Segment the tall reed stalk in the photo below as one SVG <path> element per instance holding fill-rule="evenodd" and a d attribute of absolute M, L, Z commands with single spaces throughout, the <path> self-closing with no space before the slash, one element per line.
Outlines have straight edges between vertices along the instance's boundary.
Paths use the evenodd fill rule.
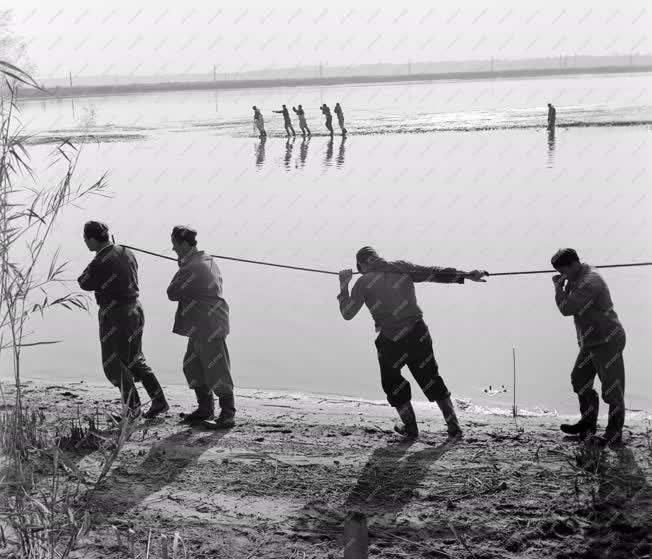
<path fill-rule="evenodd" d="M 62 167 L 61 178 L 52 185 L 39 184 L 31 164 L 27 137 L 21 123 L 18 96 L 20 87 L 39 87 L 30 76 L 12 64 L 0 61 L 0 74 L 5 78 L 0 87 L 0 358 L 12 364 L 14 404 L 0 414 L 0 526 L 6 545 L 5 528 L 14 536 L 17 549 L 12 556 L 33 559 L 68 557 L 79 534 L 80 513 L 76 512 L 80 479 L 72 483 L 61 473 L 64 466 L 75 473 L 75 466 L 58 447 L 55 437 L 44 428 L 42 414 L 29 410 L 23 399 L 21 379 L 22 373 L 22 349 L 54 343 L 59 341 L 38 339 L 25 329 L 31 316 L 58 307 L 70 309 L 88 309 L 86 295 L 69 291 L 65 277 L 67 263 L 60 260 L 58 249 L 50 258 L 47 249 L 57 222 L 66 208 L 91 195 L 106 195 L 105 174 L 90 186 L 74 185 L 73 178 L 79 162 L 82 145 L 74 145 L 70 140 L 61 140 L 52 153 L 52 165 Z M 33 461 L 45 457 L 49 460 L 51 472 L 46 481 L 36 482 L 30 466 Z"/>

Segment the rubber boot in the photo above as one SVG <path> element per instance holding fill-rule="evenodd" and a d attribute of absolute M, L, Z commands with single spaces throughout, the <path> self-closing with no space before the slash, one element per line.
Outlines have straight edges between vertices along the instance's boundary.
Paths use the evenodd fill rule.
<path fill-rule="evenodd" d="M 119 423 L 125 417 L 130 421 L 138 418 L 141 412 L 140 407 L 141 403 L 140 398 L 131 374 L 123 374 L 122 376 L 120 388 L 123 407 L 120 413 L 113 413 L 109 415 L 115 422 Z M 126 416 L 125 413 L 125 407 L 126 409 Z"/>
<path fill-rule="evenodd" d="M 396 407 L 397 412 L 403 423 L 403 425 L 394 427 L 394 430 L 398 433 L 408 438 L 418 438 L 418 427 L 415 413 L 412 405 L 410 401 L 407 402 Z"/>
<path fill-rule="evenodd" d="M 151 400 L 151 405 L 149 409 L 143 416 L 146 419 L 150 419 L 168 411 L 170 409 L 162 389 L 154 374 L 153 373 L 143 376 L 142 383 L 147 393 Z"/>
<path fill-rule="evenodd" d="M 596 433 L 597 418 L 599 406 L 599 399 L 596 391 L 591 388 L 578 395 L 581 418 L 576 424 L 562 424 L 559 429 L 565 433 L 571 435 L 578 435 L 581 440 Z"/>
<path fill-rule="evenodd" d="M 194 411 L 188 414 L 182 414 L 183 422 L 188 423 L 200 422 L 204 420 L 209 420 L 214 418 L 214 400 L 213 393 L 205 389 L 195 389 L 195 392 L 198 404 L 198 408 Z"/>
<path fill-rule="evenodd" d="M 229 395 L 220 395 L 218 398 L 219 405 L 221 409 L 220 414 L 211 424 L 206 426 L 212 429 L 227 429 L 235 426 L 235 414 L 236 412 L 233 393 Z"/>
<path fill-rule="evenodd" d="M 581 420 L 576 423 L 572 424 L 562 424 L 559 429 L 564 433 L 570 435 L 577 435 L 582 440 L 586 438 L 587 436 L 595 434 L 596 430 L 596 425 L 583 420 Z"/>
<path fill-rule="evenodd" d="M 610 446 L 618 446 L 622 444 L 622 432 L 624 424 L 625 414 L 625 404 L 623 398 L 618 398 L 618 400 L 609 404 L 609 413 L 607 426 L 604 435 L 600 438 L 604 439 L 605 443 Z"/>
<path fill-rule="evenodd" d="M 445 399 L 437 401 L 437 404 L 443 415 L 447 426 L 448 439 L 460 439 L 463 435 L 462 430 L 459 424 L 451 398 L 449 397 Z"/>

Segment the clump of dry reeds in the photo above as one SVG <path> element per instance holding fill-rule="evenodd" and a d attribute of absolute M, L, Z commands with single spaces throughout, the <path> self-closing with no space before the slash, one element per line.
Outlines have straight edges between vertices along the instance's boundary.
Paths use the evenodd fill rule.
<path fill-rule="evenodd" d="M 23 399 L 21 379 L 21 353 L 24 348 L 58 342 L 54 340 L 33 340 L 24 328 L 31 315 L 56 307 L 88 310 L 86 295 L 67 291 L 54 295 L 49 288 L 65 288 L 67 282 L 63 277 L 67 264 L 59 262 L 58 251 L 45 263 L 44 248 L 62 211 L 90 195 L 105 195 L 105 175 L 90 186 L 73 187 L 73 176 L 80 157 L 81 147 L 63 139 L 53 152 L 56 164 L 63 165 L 63 178 L 53 187 L 25 186 L 25 179 L 34 179 L 25 142 L 29 140 L 19 123 L 17 101 L 19 84 L 39 88 L 29 75 L 10 63 L 0 61 L 0 75 L 6 78 L 0 85 L 0 356 L 7 353 L 13 369 L 13 402 L 9 404 L 0 388 L 3 404 L 0 413 L 0 550 L 0 555 L 24 559 L 66 559 L 91 526 L 90 505 L 97 489 L 107 477 L 126 442 L 138 426 L 139 420 L 130 418 L 128 409 L 123 407 L 121 419 L 108 434 L 99 430 L 99 413 L 89 417 L 76 417 L 59 423 L 51 430 L 46 427 L 43 411 L 29 408 Z M 65 451 L 99 451 L 101 468 L 95 480 L 88 480 Z M 177 559 L 188 558 L 186 545 L 176 532 L 172 539 L 160 536 L 160 557 Z M 129 530 L 126 548 L 129 557 L 154 557 L 150 531 L 145 552 L 136 554 L 135 532 Z M 117 529 L 118 544 L 123 547 Z"/>
<path fill-rule="evenodd" d="M 78 505 L 82 480 L 75 466 L 60 448 L 60 441 L 79 441 L 85 434 L 79 425 L 72 425 L 69 434 L 56 436 L 43 427 L 44 417 L 40 410 L 31 410 L 24 404 L 21 381 L 21 355 L 24 348 L 57 342 L 50 340 L 34 340 L 25 329 L 30 316 L 55 307 L 87 309 L 87 299 L 81 294 L 68 292 L 53 294 L 51 288 L 65 288 L 67 282 L 63 278 L 66 265 L 59 261 L 58 252 L 46 261 L 45 248 L 57 219 L 65 208 L 92 194 L 104 194 L 104 176 L 89 187 L 73 186 L 72 179 L 82 150 L 64 139 L 54 152 L 55 164 L 63 165 L 62 179 L 52 187 L 36 185 L 18 114 L 18 86 L 38 87 L 29 75 L 10 63 L 0 61 L 0 75 L 5 79 L 0 87 L 0 355 L 11 363 L 14 379 L 14 399 L 0 414 L 0 444 L 2 460 L 0 466 L 0 541 L 14 557 L 35 558 L 66 558 L 74 547 L 84 516 Z M 40 480 L 35 474 L 35 463 L 48 465 L 48 475 Z"/>

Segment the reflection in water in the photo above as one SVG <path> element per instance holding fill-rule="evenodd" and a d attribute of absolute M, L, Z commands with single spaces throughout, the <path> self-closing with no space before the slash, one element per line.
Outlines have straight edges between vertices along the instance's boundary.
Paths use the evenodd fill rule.
<path fill-rule="evenodd" d="M 341 168 L 342 167 L 344 163 L 345 153 L 345 146 L 346 136 L 344 135 L 343 134 L 340 143 L 338 155 L 336 164 L 337 168 Z"/>
<path fill-rule="evenodd" d="M 327 149 L 324 161 L 324 167 L 327 167 L 331 166 L 332 162 L 333 152 L 333 140 L 332 135 L 327 144 Z"/>
<path fill-rule="evenodd" d="M 307 156 L 310 137 L 304 137 L 301 143 L 300 148 L 299 156 L 300 160 L 300 166 L 302 169 L 305 165 L 306 160 Z"/>
<path fill-rule="evenodd" d="M 554 155 L 555 145 L 555 129 L 553 128 L 548 131 L 548 162 L 547 167 L 552 168 L 554 163 L 555 153 Z"/>
<path fill-rule="evenodd" d="M 286 144 L 286 151 L 284 159 L 284 163 L 286 170 L 290 170 L 290 165 L 293 147 L 295 139 L 295 136 L 291 136 L 293 137 L 287 139 Z"/>
<path fill-rule="evenodd" d="M 265 156 L 265 149 L 266 137 L 262 137 L 256 145 L 255 150 L 256 162 L 256 166 L 259 170 L 261 168 L 264 162 Z"/>

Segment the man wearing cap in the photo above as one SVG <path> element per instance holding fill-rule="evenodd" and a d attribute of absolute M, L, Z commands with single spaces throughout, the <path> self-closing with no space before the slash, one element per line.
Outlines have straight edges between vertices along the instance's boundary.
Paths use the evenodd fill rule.
<path fill-rule="evenodd" d="M 213 428 L 229 428 L 235 425 L 235 406 L 229 356 L 225 338 L 229 333 L 229 306 L 223 298 L 223 280 L 219 269 L 212 257 L 197 249 L 196 231 L 186 226 L 175 226 L 171 235 L 173 250 L 178 256 L 179 269 L 173 278 L 167 290 L 168 299 L 178 302 L 173 329 L 174 333 L 188 337 L 187 349 L 183 363 L 183 371 L 189 387 L 195 391 L 198 407 L 194 412 L 183 416 L 186 423 L 199 423 L 204 421 L 205 426 Z M 213 394 L 217 395 L 221 411 L 219 417 L 213 422 L 215 410 Z"/>
<path fill-rule="evenodd" d="M 601 382 L 602 398 L 609 406 L 609 418 L 604 436 L 593 439 L 602 446 L 621 443 L 625 414 L 624 390 L 625 380 L 623 353 L 626 342 L 625 332 L 614 309 L 608 286 L 600 274 L 586 263 L 581 263 L 576 251 L 570 247 L 558 251 L 551 259 L 552 266 L 560 273 L 552 278 L 555 288 L 555 301 L 562 315 L 573 316 L 580 350 L 571 374 L 571 381 L 574 392 L 578 395 L 581 418 L 576 424 L 562 424 L 560 428 L 565 433 L 578 436 L 583 439 L 596 432 L 599 403 L 599 398 L 593 387 L 596 374 Z"/>
<path fill-rule="evenodd" d="M 381 258 L 372 247 L 364 247 L 356 254 L 357 268 L 362 274 L 349 293 L 348 285 L 352 277 L 352 270 L 343 270 L 339 273 L 340 291 L 338 297 L 340 312 L 345 320 L 351 320 L 365 304 L 369 308 L 379 334 L 375 342 L 380 368 L 382 386 L 389 404 L 396 408 L 403 425 L 394 429 L 399 433 L 412 438 L 418 437 L 417 421 L 411 402 L 411 385 L 401 374 L 402 367 L 406 364 L 428 400 L 437 402 L 446 422 L 449 439 L 461 439 L 462 433 L 449 392 L 441 376 L 434 356 L 431 337 L 416 299 L 414 282 L 463 283 L 465 279 L 483 282 L 487 272 L 477 270 L 465 272 L 453 268 L 425 267 L 402 261 L 389 262 Z"/>
<path fill-rule="evenodd" d="M 152 418 L 167 411 L 169 407 L 160 384 L 145 360 L 142 350 L 142 336 L 144 325 L 144 311 L 138 299 L 138 264 L 131 250 L 110 242 L 108 226 L 96 221 L 89 221 L 84 226 L 84 241 L 89 250 L 97 254 L 78 279 L 81 289 L 94 292 L 99 308 L 98 312 L 102 358 L 105 375 L 113 385 L 120 388 L 124 405 L 129 408 L 131 418 L 140 414 L 140 399 L 134 382 L 141 382 L 152 402 L 144 417 Z"/>

